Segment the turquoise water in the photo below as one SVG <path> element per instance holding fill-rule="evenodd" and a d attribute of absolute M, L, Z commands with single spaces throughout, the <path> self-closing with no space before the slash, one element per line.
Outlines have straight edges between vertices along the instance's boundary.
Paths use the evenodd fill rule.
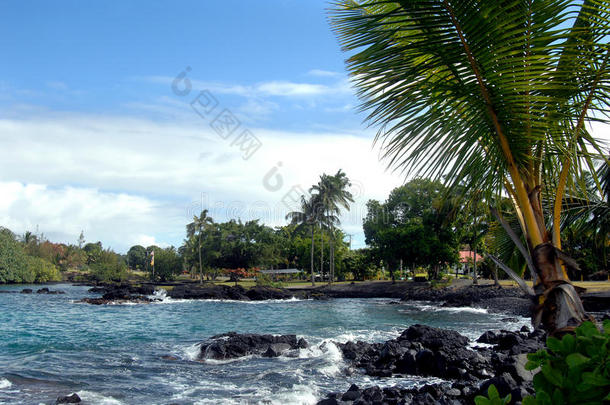
<path fill-rule="evenodd" d="M 410 325 L 420 323 L 454 329 L 474 339 L 486 330 L 501 328 L 516 329 L 529 322 L 526 318 L 510 321 L 502 320 L 505 316 L 474 309 L 440 309 L 421 303 L 389 305 L 390 299 L 341 299 L 326 301 L 299 300 L 259 302 L 165 300 L 155 304 L 94 306 L 74 302 L 80 298 L 98 296 L 87 292 L 88 286 L 54 285 L 49 288 L 64 290 L 66 295 L 0 294 L 0 403 L 52 404 L 58 396 L 76 392 L 89 404 L 248 404 L 253 403 L 287 404 L 314 403 L 329 391 L 346 391 L 351 383 L 411 386 L 426 381 L 416 378 L 401 378 L 377 380 L 364 376 L 345 376 L 343 370 L 346 366 L 338 350 L 331 341 L 344 342 L 348 340 L 383 341 L 397 336 Z M 252 357 L 229 362 L 200 363 L 194 360 L 200 342 L 213 335 L 228 331 L 280 334 L 295 334 L 306 339 L 312 347 L 300 350 L 298 357 L 262 358 Z M 35 290 L 37 286 L 0 286 L 0 290 L 17 291 L 29 287 Z"/>

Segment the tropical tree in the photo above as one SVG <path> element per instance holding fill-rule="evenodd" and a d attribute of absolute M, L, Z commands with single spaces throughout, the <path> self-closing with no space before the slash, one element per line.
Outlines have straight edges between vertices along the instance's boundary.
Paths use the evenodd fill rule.
<path fill-rule="evenodd" d="M 354 201 L 352 195 L 348 190 L 351 184 L 345 173 L 340 168 L 334 176 L 322 174 L 318 183 L 312 186 L 310 192 L 315 195 L 320 206 L 318 217 L 322 236 L 321 240 L 323 244 L 324 228 L 329 228 L 330 239 L 329 240 L 329 275 L 328 284 L 332 282 L 334 275 L 334 268 L 335 264 L 334 255 L 334 227 L 340 224 L 339 216 L 342 208 L 349 210 L 349 204 Z M 321 249 L 321 271 L 323 271 L 323 246 Z"/>
<path fill-rule="evenodd" d="M 291 221 L 291 223 L 297 225 L 298 227 L 309 226 L 311 238 L 310 261 L 310 273 L 312 286 L 315 286 L 314 267 L 314 232 L 316 224 L 319 220 L 319 212 L 320 208 L 319 199 L 319 195 L 311 195 L 309 199 L 302 195 L 301 198 L 301 210 L 291 212 L 286 215 L 286 219 Z"/>
<path fill-rule="evenodd" d="M 213 223 L 212 218 L 208 216 L 208 209 L 203 209 L 199 216 L 193 216 L 193 222 L 187 225 L 187 238 L 195 238 L 197 241 L 197 247 L 200 279 L 200 283 L 203 283 L 203 267 L 202 263 L 201 250 L 202 236 L 205 230 L 210 227 Z"/>
<path fill-rule="evenodd" d="M 602 154 L 601 147 L 584 125 L 593 121 L 608 123 L 607 109 L 610 90 L 610 74 L 608 65 L 610 24 L 610 3 L 606 0 L 586 0 L 579 2 L 564 0 L 533 1 L 461 0 L 341 0 L 336 3 L 331 20 L 344 50 L 351 53 L 347 62 L 365 109 L 370 111 L 369 121 L 381 127 L 376 139 L 381 142 L 391 166 L 426 176 L 442 176 L 451 186 L 468 177 L 469 186 L 491 196 L 508 195 L 512 199 L 527 247 L 519 247 L 535 277 L 534 290 L 538 305 L 532 316 L 532 323 L 553 332 L 571 329 L 588 318 L 564 268 L 572 262 L 561 251 L 560 225 L 564 192 L 577 184 L 573 181 L 584 168 L 592 169 L 591 154 Z M 543 194 L 554 201 L 552 210 L 545 210 L 542 203 Z"/>
<path fill-rule="evenodd" d="M 146 265 L 146 250 L 143 246 L 139 245 L 134 245 L 128 250 L 127 255 L 128 261 L 128 266 L 135 270 L 136 269 L 144 269 Z"/>

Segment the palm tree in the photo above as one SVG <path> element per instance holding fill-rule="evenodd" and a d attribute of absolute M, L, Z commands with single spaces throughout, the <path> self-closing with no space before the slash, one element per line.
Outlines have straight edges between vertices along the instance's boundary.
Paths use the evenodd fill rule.
<path fill-rule="evenodd" d="M 213 224 L 213 219 L 208 216 L 208 210 L 204 209 L 199 216 L 193 216 L 193 222 L 187 225 L 187 237 L 190 238 L 195 237 L 197 240 L 197 245 L 199 268 L 200 279 L 200 283 L 203 283 L 203 271 L 201 251 L 201 240 L 204 229 L 205 230 L 211 225 Z"/>
<path fill-rule="evenodd" d="M 325 174 L 321 175 L 318 184 L 312 186 L 310 191 L 318 197 L 321 208 L 319 214 L 318 221 L 321 227 L 322 241 L 323 242 L 324 227 L 329 227 L 329 278 L 328 283 L 331 284 L 334 278 L 334 226 L 340 224 L 339 216 L 342 207 L 349 210 L 349 204 L 354 201 L 352 195 L 347 189 L 351 184 L 345 173 L 340 168 L 334 176 Z M 323 262 L 323 249 L 322 247 L 321 260 L 321 265 Z"/>
<path fill-rule="evenodd" d="M 563 266 L 571 261 L 561 252 L 560 225 L 564 192 L 574 186 L 574 180 L 583 169 L 592 166 L 591 150 L 601 155 L 603 150 L 584 124 L 593 121 L 608 123 L 607 107 L 610 94 L 609 49 L 608 43 L 610 4 L 607 0 L 586 0 L 582 2 L 517 0 L 509 2 L 493 0 L 466 1 L 462 0 L 342 0 L 335 3 L 331 21 L 344 50 L 352 53 L 347 62 L 365 109 L 370 111 L 369 121 L 381 127 L 375 140 L 381 141 L 390 166 L 425 176 L 443 177 L 451 186 L 468 176 L 468 186 L 485 192 L 486 197 L 508 195 L 513 202 L 527 246 L 522 250 L 536 275 L 534 290 L 538 305 L 532 316 L 533 325 L 552 332 L 569 329 L 589 318 Z M 543 194 L 553 196 L 553 209 L 545 212 L 541 202 Z"/>
<path fill-rule="evenodd" d="M 342 208 L 343 208 L 349 211 L 350 207 L 350 203 L 354 202 L 353 196 L 348 190 L 351 184 L 345 173 L 340 169 L 335 175 L 330 177 L 330 183 L 326 191 L 330 194 L 331 208 L 331 212 L 336 213 L 336 221 L 331 221 L 330 224 L 331 231 L 330 246 L 330 280 L 334 280 L 335 272 L 334 242 L 335 235 L 334 226 L 340 224 L 339 216 Z"/>
<path fill-rule="evenodd" d="M 299 226 L 310 226 L 311 239 L 310 266 L 311 281 L 313 287 L 315 286 L 314 269 L 314 229 L 318 220 L 318 215 L 319 205 L 317 200 L 317 196 L 313 195 L 308 199 L 301 195 L 301 211 L 294 211 L 287 214 L 286 219 Z"/>

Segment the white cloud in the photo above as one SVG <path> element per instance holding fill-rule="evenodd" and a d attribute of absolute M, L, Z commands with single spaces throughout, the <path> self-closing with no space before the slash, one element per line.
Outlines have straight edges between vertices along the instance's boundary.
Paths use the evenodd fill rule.
<path fill-rule="evenodd" d="M 48 87 L 54 90 L 64 91 L 68 89 L 68 87 L 64 82 L 58 81 L 50 81 L 46 83 L 47 87 Z"/>
<path fill-rule="evenodd" d="M 263 97 L 282 97 L 309 98 L 318 96 L 339 95 L 344 95 L 353 94 L 348 79 L 340 79 L 331 84 L 306 83 L 302 83 L 290 81 L 276 80 L 261 82 L 250 85 L 243 85 L 229 84 L 218 82 L 212 82 L 197 80 L 189 77 L 190 82 L 193 89 L 200 90 L 206 89 L 215 94 L 225 94 L 234 95 L 252 98 Z M 173 77 L 165 76 L 148 76 L 141 79 L 151 82 L 170 86 L 174 79 Z"/>
<path fill-rule="evenodd" d="M 0 119 L 0 191 L 3 197 L 0 203 L 0 224 L 20 233 L 38 227 L 53 239 L 73 243 L 83 228 L 88 240 L 101 240 L 105 245 L 124 251 L 134 244 L 181 244 L 186 223 L 203 208 L 209 208 L 217 221 L 232 218 L 252 219 L 259 218 L 270 225 L 286 224 L 284 217 L 289 208 L 281 201 L 295 184 L 305 191 L 323 172 L 334 173 L 341 167 L 355 183 L 358 206 L 343 219 L 347 228 L 361 231 L 361 219 L 365 215 L 364 206 L 368 198 L 384 199 L 391 189 L 401 183 L 401 178 L 384 172 L 384 164 L 377 162 L 377 153 L 371 148 L 372 136 L 365 137 L 329 132 L 298 133 L 249 128 L 262 141 L 262 147 L 248 160 L 243 160 L 238 145 L 232 145 L 236 135 L 226 140 L 219 137 L 204 120 L 197 118 L 196 123 L 174 124 L 125 117 L 80 115 L 47 115 L 18 119 Z M 263 185 L 264 178 L 280 161 L 281 188 L 271 191 Z"/>
<path fill-rule="evenodd" d="M 75 243 L 82 229 L 88 241 L 103 241 L 105 246 L 123 250 L 136 243 L 150 245 L 156 242 L 155 237 L 144 233 L 136 234 L 135 230 L 156 234 L 177 232 L 177 225 L 163 219 L 171 216 L 172 212 L 156 202 L 144 197 L 122 193 L 111 193 L 92 188 L 64 186 L 57 188 L 39 184 L 1 181 L 0 186 L 0 194 L 4 197 L 0 205 L 0 224 L 19 234 L 38 229 L 51 240 L 69 243 Z"/>
<path fill-rule="evenodd" d="M 336 77 L 341 75 L 341 73 L 333 71 L 324 70 L 320 69 L 313 69 L 309 71 L 308 70 L 307 74 L 312 76 L 327 77 Z"/>
<path fill-rule="evenodd" d="M 385 163 L 378 160 L 379 151 L 372 147 L 373 132 L 362 136 L 323 130 L 316 132 L 289 132 L 250 127 L 251 132 L 262 142 L 261 148 L 248 160 L 243 159 L 238 145 L 232 144 L 240 130 L 225 140 L 220 137 L 185 104 L 182 112 L 177 104 L 175 110 L 194 119 L 172 123 L 116 116 L 100 116 L 76 114 L 53 114 L 32 108 L 25 118 L 0 118 L 0 224 L 20 233 L 38 228 L 53 240 L 74 243 L 83 229 L 88 240 L 100 240 L 106 245 L 125 252 L 133 244 L 179 245 L 184 237 L 184 225 L 204 208 L 210 209 L 212 217 L 221 221 L 229 218 L 260 219 L 270 225 L 282 225 L 288 208 L 283 201 L 294 185 L 303 190 L 318 181 L 318 175 L 343 169 L 354 184 L 352 191 L 357 198 L 352 210 L 343 217 L 344 228 L 361 246 L 362 235 L 361 220 L 366 215 L 365 204 L 369 198 L 384 200 L 392 189 L 404 182 L 402 176 L 385 172 Z M 593 134 L 610 140 L 610 126 L 593 124 Z"/>

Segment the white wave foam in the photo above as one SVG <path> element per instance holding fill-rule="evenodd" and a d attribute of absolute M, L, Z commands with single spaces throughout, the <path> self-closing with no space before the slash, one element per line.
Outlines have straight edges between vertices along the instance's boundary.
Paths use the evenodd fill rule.
<path fill-rule="evenodd" d="M 237 303 L 242 304 L 257 305 L 275 303 L 292 303 L 306 301 L 310 301 L 313 299 L 301 299 L 294 297 L 287 299 L 275 299 L 255 301 L 234 300 L 230 299 L 206 299 L 194 300 L 197 301 L 220 302 L 221 303 Z M 192 299 L 188 301 L 193 301 Z"/>
<path fill-rule="evenodd" d="M 337 376 L 345 366 L 342 353 L 335 343 L 329 340 L 325 340 L 319 345 L 309 347 L 305 349 L 300 349 L 297 357 L 302 359 L 315 358 L 323 358 L 327 364 L 317 368 L 318 372 L 326 376 Z"/>
<path fill-rule="evenodd" d="M 0 378 L 0 389 L 6 389 L 11 387 L 12 385 L 12 383 L 8 380 L 4 378 Z"/>
<path fill-rule="evenodd" d="M 439 312 L 459 313 L 460 312 L 473 313 L 488 314 L 488 310 L 484 308 L 472 307 L 444 307 L 433 305 L 427 304 L 415 303 L 415 306 L 422 311 Z M 401 309 L 400 308 L 399 312 L 410 312 L 409 310 Z"/>
<path fill-rule="evenodd" d="M 122 405 L 124 403 L 112 397 L 108 396 L 108 397 L 98 393 L 89 391 L 78 391 L 77 394 L 83 401 L 83 402 L 101 405 Z"/>
<path fill-rule="evenodd" d="M 360 340 L 366 342 L 382 342 L 388 340 L 393 339 L 400 335 L 404 329 L 404 327 L 395 327 L 394 329 L 385 331 L 381 330 L 377 330 L 361 329 L 341 333 L 334 338 L 335 341 L 342 343 L 346 343 L 347 341 L 351 341 L 355 342 Z"/>
<path fill-rule="evenodd" d="M 195 361 L 198 360 L 198 357 L 201 350 L 201 343 L 197 343 L 192 345 L 180 348 L 180 355 L 184 358 L 191 361 Z"/>
<path fill-rule="evenodd" d="M 147 297 L 155 301 L 151 303 L 160 304 L 167 304 L 191 302 L 213 302 L 228 303 L 251 304 L 287 303 L 306 301 L 309 301 L 313 299 L 301 299 L 294 297 L 294 296 L 288 299 L 277 299 L 257 301 L 251 301 L 227 299 L 177 299 L 167 296 L 167 291 L 164 289 L 154 290 L 154 294 Z"/>
<path fill-rule="evenodd" d="M 288 404 L 299 404 L 306 405 L 318 403 L 317 392 L 312 386 L 299 385 L 295 385 L 289 390 L 281 391 L 271 397 L 271 404 L 283 405 Z"/>

